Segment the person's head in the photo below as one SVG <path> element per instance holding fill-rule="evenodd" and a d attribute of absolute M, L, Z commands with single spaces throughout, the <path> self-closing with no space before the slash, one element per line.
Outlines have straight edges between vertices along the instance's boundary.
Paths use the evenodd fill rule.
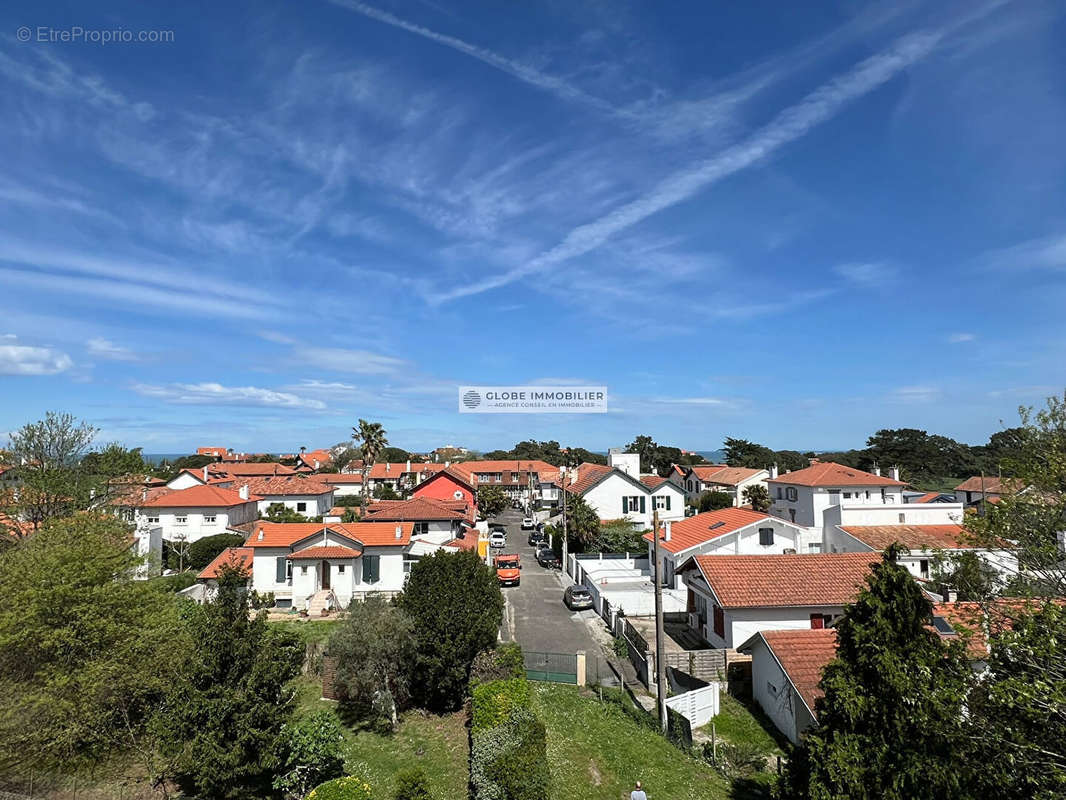
<path fill-rule="evenodd" d="M 642 785 L 641 781 L 637 781 L 635 785 L 635 789 L 637 790 L 641 790 L 642 789 Z"/>

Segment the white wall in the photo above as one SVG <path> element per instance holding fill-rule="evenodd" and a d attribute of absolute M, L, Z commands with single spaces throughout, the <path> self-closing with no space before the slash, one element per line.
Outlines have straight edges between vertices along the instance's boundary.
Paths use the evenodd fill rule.
<path fill-rule="evenodd" d="M 751 646 L 752 666 L 752 690 L 753 698 L 781 732 L 794 744 L 800 744 L 800 734 L 814 722 L 802 699 L 796 691 L 763 640 L 759 638 Z"/>
<path fill-rule="evenodd" d="M 654 498 L 658 498 L 657 502 L 662 505 L 662 498 L 670 497 L 669 510 L 662 506 L 659 510 L 659 522 L 680 520 L 684 518 L 685 504 L 685 496 L 683 491 L 670 481 L 664 481 L 650 494 Z M 652 520 L 649 519 L 649 527 Z"/>
<path fill-rule="evenodd" d="M 138 530 L 146 530 L 152 527 L 162 528 L 162 538 L 168 541 L 182 541 L 191 543 L 205 537 L 226 532 L 228 527 L 254 521 L 257 517 L 256 502 L 250 501 L 240 505 L 227 508 L 155 508 L 137 509 L 135 523 Z M 185 523 L 178 523 L 179 517 L 185 517 Z M 213 515 L 214 521 L 209 521 Z"/>
<path fill-rule="evenodd" d="M 660 521 L 682 519 L 684 515 L 684 504 L 683 493 L 671 482 L 663 482 L 653 494 L 644 484 L 635 485 L 617 473 L 613 473 L 583 495 L 585 500 L 596 512 L 600 519 L 609 520 L 619 519 L 624 516 L 643 529 L 651 529 L 653 514 L 653 497 L 657 496 L 661 497 L 670 496 L 670 510 L 660 509 Z M 644 511 L 622 513 L 622 497 L 644 497 Z"/>
<path fill-rule="evenodd" d="M 833 491 L 824 487 L 798 486 L 771 482 L 768 486 L 771 500 L 770 513 L 783 519 L 791 519 L 791 511 L 795 512 L 794 523 L 807 527 L 822 529 L 824 525 L 824 512 L 832 506 L 882 505 L 903 505 L 902 486 L 880 487 L 833 487 Z M 796 500 L 789 500 L 789 488 L 795 490 Z M 908 504 L 907 509 L 916 507 Z"/>
<path fill-rule="evenodd" d="M 334 504 L 334 494 L 332 493 L 317 495 L 295 495 L 273 496 L 267 497 L 258 502 L 258 511 L 259 515 L 265 515 L 269 507 L 274 504 L 279 503 L 290 509 L 307 517 L 321 516 L 329 512 Z M 298 507 L 300 503 L 305 504 L 305 509 L 301 511 Z"/>
<path fill-rule="evenodd" d="M 360 484 L 348 483 L 340 484 L 329 484 L 333 487 L 334 499 L 345 497 L 360 497 L 362 492 L 362 488 Z"/>
<path fill-rule="evenodd" d="M 639 454 L 615 452 L 613 450 L 608 453 L 608 465 L 612 467 L 616 467 L 628 474 L 635 479 L 639 479 L 640 473 L 640 459 Z"/>
<path fill-rule="evenodd" d="M 203 484 L 205 481 L 199 479 L 195 476 L 185 471 L 183 471 L 166 483 L 167 488 L 174 490 L 180 490 Z"/>

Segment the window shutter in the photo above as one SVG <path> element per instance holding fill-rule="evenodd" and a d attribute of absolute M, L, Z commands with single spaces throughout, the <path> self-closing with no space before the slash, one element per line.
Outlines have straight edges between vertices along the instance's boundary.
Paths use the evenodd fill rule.
<path fill-rule="evenodd" d="M 628 502 L 628 498 L 624 496 L 622 498 L 622 514 L 625 515 L 629 511 Z"/>
<path fill-rule="evenodd" d="M 665 506 L 668 511 L 671 509 L 671 497 L 668 495 L 666 495 L 666 506 Z"/>
<path fill-rule="evenodd" d="M 822 614 L 810 614 L 810 623 L 811 629 L 824 629 L 824 620 Z"/>
<path fill-rule="evenodd" d="M 725 638 L 724 613 L 722 608 L 716 605 L 713 607 L 713 626 L 715 634 L 721 638 Z"/>
<path fill-rule="evenodd" d="M 645 498 L 642 494 L 640 497 L 640 513 L 645 513 L 646 511 Z"/>
<path fill-rule="evenodd" d="M 372 581 L 375 583 L 380 580 L 380 555 L 376 555 L 372 557 Z"/>
<path fill-rule="evenodd" d="M 276 557 L 276 583 L 286 583 L 287 563 L 287 559 L 283 556 Z"/>

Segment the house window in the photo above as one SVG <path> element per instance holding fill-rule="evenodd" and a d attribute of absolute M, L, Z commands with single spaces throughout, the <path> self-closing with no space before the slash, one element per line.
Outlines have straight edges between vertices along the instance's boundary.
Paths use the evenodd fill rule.
<path fill-rule="evenodd" d="M 297 512 L 306 512 L 307 503 L 305 502 L 297 502 L 296 507 Z"/>
<path fill-rule="evenodd" d="M 630 513 L 645 513 L 645 502 L 643 496 L 630 496 L 622 498 L 623 514 Z"/>
<path fill-rule="evenodd" d="M 905 523 L 906 518 L 905 513 L 899 513 L 898 518 L 899 523 L 901 524 Z"/>
<path fill-rule="evenodd" d="M 843 498 L 846 499 L 851 499 L 852 497 L 852 493 L 850 492 L 843 492 Z"/>
<path fill-rule="evenodd" d="M 795 523 L 796 517 L 796 511 L 793 507 L 789 509 L 790 521 L 794 523 Z"/>
<path fill-rule="evenodd" d="M 362 555 L 362 580 L 364 583 L 373 584 L 380 581 L 380 555 Z"/>
<path fill-rule="evenodd" d="M 413 532 L 415 535 L 422 534 L 427 534 L 429 531 L 429 523 L 426 521 L 423 521 L 414 523 Z"/>
<path fill-rule="evenodd" d="M 654 508 L 660 510 L 670 510 L 671 506 L 671 499 L 669 495 L 664 496 L 658 496 L 654 498 L 655 502 Z"/>
<path fill-rule="evenodd" d="M 301 575 L 306 575 L 308 567 L 305 565 L 301 565 Z"/>
<path fill-rule="evenodd" d="M 777 499 L 782 499 L 783 495 L 783 492 L 781 487 L 777 487 L 776 494 Z"/>
<path fill-rule="evenodd" d="M 717 605 L 715 605 L 713 609 L 713 629 L 715 634 L 719 637 L 725 639 L 724 613 L 722 608 Z"/>
<path fill-rule="evenodd" d="M 808 544 L 808 553 L 818 553 L 822 552 L 822 544 L 819 542 L 813 542 Z"/>
<path fill-rule="evenodd" d="M 160 520 L 160 516 L 148 516 L 147 518 L 147 522 L 151 524 L 153 523 L 158 524 Z"/>
<path fill-rule="evenodd" d="M 821 614 L 810 614 L 810 625 L 811 629 L 821 629 L 825 628 L 829 618 Z"/>
<path fill-rule="evenodd" d="M 336 565 L 338 574 L 344 574 L 346 565 L 342 564 L 337 564 L 339 565 Z"/>
<path fill-rule="evenodd" d="M 929 561 L 925 559 L 921 559 L 919 562 L 919 568 L 920 574 L 922 578 L 929 578 Z"/>
<path fill-rule="evenodd" d="M 176 516 L 175 519 L 176 524 L 187 524 L 187 516 L 182 515 L 180 516 Z"/>
<path fill-rule="evenodd" d="M 763 546 L 769 546 L 774 544 L 774 529 L 770 526 L 765 528 L 759 528 L 759 544 Z"/>
<path fill-rule="evenodd" d="M 786 496 L 787 500 L 792 501 L 796 501 L 798 496 L 798 492 L 796 488 L 791 486 L 786 488 Z"/>
<path fill-rule="evenodd" d="M 204 515 L 203 519 L 204 523 L 216 523 L 216 515 L 211 515 Z"/>

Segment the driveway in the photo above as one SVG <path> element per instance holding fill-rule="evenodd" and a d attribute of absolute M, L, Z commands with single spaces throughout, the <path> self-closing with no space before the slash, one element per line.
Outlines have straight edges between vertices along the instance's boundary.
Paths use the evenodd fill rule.
<path fill-rule="evenodd" d="M 572 612 L 562 602 L 564 587 L 572 581 L 560 571 L 545 569 L 536 563 L 534 548 L 527 544 L 529 531 L 520 531 L 521 516 L 519 512 L 508 509 L 494 521 L 506 524 L 507 546 L 499 553 L 520 553 L 523 567 L 520 586 L 502 588 L 506 603 L 504 623 L 501 628 L 501 641 L 517 641 L 524 650 L 560 653 L 572 653 L 582 650 L 586 652 L 590 660 L 602 652 L 601 643 L 610 642 L 611 638 L 594 610 Z"/>

